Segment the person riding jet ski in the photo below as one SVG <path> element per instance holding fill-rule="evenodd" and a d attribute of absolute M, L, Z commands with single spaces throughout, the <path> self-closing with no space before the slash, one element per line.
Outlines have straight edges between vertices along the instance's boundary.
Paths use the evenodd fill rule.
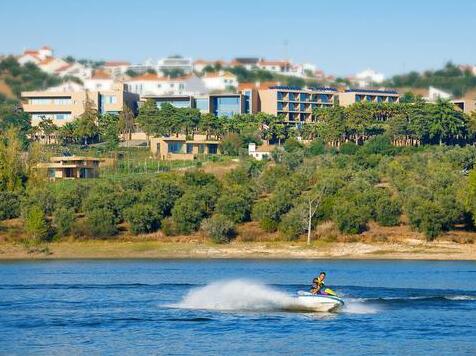
<path fill-rule="evenodd" d="M 312 286 L 310 290 L 310 293 L 315 294 L 324 294 L 325 286 L 324 282 L 326 277 L 326 273 L 325 272 L 321 272 L 318 277 L 314 278 L 313 281 Z"/>

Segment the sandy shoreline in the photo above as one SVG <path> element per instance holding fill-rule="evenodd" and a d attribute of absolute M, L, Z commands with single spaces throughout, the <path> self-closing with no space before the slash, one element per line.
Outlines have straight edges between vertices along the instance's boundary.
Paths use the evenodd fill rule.
<path fill-rule="evenodd" d="M 93 241 L 74 241 L 56 242 L 32 249 L 16 243 L 0 242 L 0 260 L 37 259 L 145 259 L 205 259 L 209 258 L 240 259 L 377 259 L 452 260 L 476 260 L 476 244 L 460 244 L 448 241 L 428 242 L 416 240 L 403 243 L 365 243 L 361 242 L 329 243 L 315 243 L 309 247 L 302 242 L 239 242 L 226 245 L 218 245 L 200 242 L 166 242 L 154 240 L 124 241 Z"/>

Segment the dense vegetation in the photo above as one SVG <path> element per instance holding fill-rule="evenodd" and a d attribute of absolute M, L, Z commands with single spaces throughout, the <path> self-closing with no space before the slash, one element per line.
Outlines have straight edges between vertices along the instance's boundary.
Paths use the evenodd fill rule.
<path fill-rule="evenodd" d="M 428 88 L 430 85 L 447 91 L 458 97 L 463 96 L 468 90 L 476 88 L 476 77 L 471 71 L 464 71 L 450 62 L 442 69 L 434 71 L 428 70 L 422 73 L 415 72 L 411 72 L 407 74 L 400 75 L 396 75 L 383 83 L 384 86 L 388 87 L 403 88 Z"/>
<path fill-rule="evenodd" d="M 292 138 L 273 153 L 272 160 L 259 162 L 243 158 L 238 168 L 232 170 L 222 178 L 196 170 L 179 173 L 166 173 L 151 175 L 131 175 L 118 179 L 102 179 L 48 183 L 42 175 L 31 167 L 40 158 L 36 143 L 29 148 L 28 160 L 22 160 L 18 130 L 8 129 L 3 136 L 0 148 L 0 183 L 1 193 L 0 216 L 2 220 L 19 217 L 24 219 L 24 229 L 29 244 L 72 235 L 78 238 L 111 238 L 126 229 L 133 234 L 143 234 L 161 230 L 167 235 L 186 235 L 202 229 L 215 243 L 226 243 L 235 237 L 237 225 L 255 220 L 264 231 L 277 232 L 285 239 L 294 240 L 309 232 L 309 239 L 316 239 L 314 233 L 320 224 L 331 221 L 342 234 L 358 234 L 368 229 L 369 222 L 374 221 L 383 227 L 404 224 L 432 239 L 446 231 L 456 229 L 473 230 L 476 214 L 476 174 L 473 170 L 476 157 L 476 150 L 473 146 L 459 147 L 438 146 L 406 147 L 394 147 L 385 135 L 373 137 L 362 145 L 342 144 L 340 150 L 324 145 L 318 140 L 307 146 Z"/>

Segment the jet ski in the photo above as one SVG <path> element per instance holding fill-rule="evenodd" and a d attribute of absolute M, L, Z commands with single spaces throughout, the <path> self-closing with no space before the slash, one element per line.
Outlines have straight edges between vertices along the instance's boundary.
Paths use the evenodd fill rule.
<path fill-rule="evenodd" d="M 297 294 L 297 300 L 296 307 L 301 308 L 301 310 L 320 312 L 326 312 L 335 311 L 343 307 L 344 301 L 335 294 L 334 292 L 326 290 L 323 294 L 313 294 L 309 292 L 303 291 L 299 291 Z"/>

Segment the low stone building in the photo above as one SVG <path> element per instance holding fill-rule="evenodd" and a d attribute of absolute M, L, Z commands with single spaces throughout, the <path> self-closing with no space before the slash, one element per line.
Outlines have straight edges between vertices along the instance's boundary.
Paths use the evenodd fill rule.
<path fill-rule="evenodd" d="M 150 140 L 150 144 L 151 152 L 158 158 L 162 160 L 192 160 L 197 158 L 201 155 L 214 155 L 219 154 L 219 146 L 221 141 L 214 139 L 207 138 L 205 135 L 196 135 L 192 138 L 184 135 L 177 135 L 179 136 L 159 137 L 152 137 Z"/>
<path fill-rule="evenodd" d="M 51 157 L 49 163 L 39 163 L 35 168 L 46 170 L 48 179 L 52 181 L 59 179 L 76 179 L 97 178 L 99 175 L 99 166 L 103 159 L 98 158 L 77 156 L 63 156 L 61 157 Z"/>

